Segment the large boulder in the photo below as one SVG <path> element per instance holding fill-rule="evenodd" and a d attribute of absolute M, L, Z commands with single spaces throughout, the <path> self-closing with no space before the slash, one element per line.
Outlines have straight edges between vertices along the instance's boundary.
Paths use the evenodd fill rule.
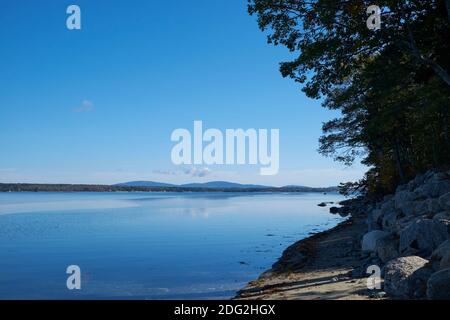
<path fill-rule="evenodd" d="M 330 207 L 329 211 L 331 214 L 335 214 L 339 213 L 339 209 L 341 208 L 337 207 L 333 206 L 334 207 Z"/>
<path fill-rule="evenodd" d="M 400 191 L 395 194 L 394 199 L 395 208 L 400 210 L 407 215 L 413 214 L 414 206 L 413 201 L 418 197 L 415 193 L 407 191 Z"/>
<path fill-rule="evenodd" d="M 443 242 L 438 248 L 434 250 L 431 256 L 431 261 L 433 265 L 433 267 L 437 270 L 448 268 L 450 268 L 450 240 L 446 240 L 448 241 Z"/>
<path fill-rule="evenodd" d="M 439 212 L 433 216 L 433 220 L 450 220 L 450 211 L 443 211 Z"/>
<path fill-rule="evenodd" d="M 380 207 L 381 215 L 383 215 L 395 209 L 395 201 L 393 197 L 386 198 L 385 196 L 385 199 L 381 205 Z"/>
<path fill-rule="evenodd" d="M 377 255 L 382 262 L 385 263 L 399 256 L 398 247 L 398 240 L 396 239 L 392 236 L 387 236 L 377 240 L 376 245 L 376 249 Z"/>
<path fill-rule="evenodd" d="M 428 260 L 422 258 L 417 256 L 410 256 L 406 257 L 402 257 L 391 260 L 384 266 L 384 288 L 385 292 L 394 297 L 405 298 L 411 298 L 419 296 L 421 293 L 416 291 L 419 287 L 423 288 L 425 286 L 420 284 L 420 282 L 426 284 L 426 273 Z"/>
<path fill-rule="evenodd" d="M 406 216 L 414 216 L 429 215 L 429 214 L 434 212 L 435 213 L 439 212 L 441 210 L 438 199 L 427 198 L 429 199 L 422 200 L 418 200 L 406 202 L 402 207 L 401 212 Z"/>
<path fill-rule="evenodd" d="M 439 245 L 439 247 L 434 250 L 431 258 L 434 259 L 441 260 L 446 253 L 450 252 L 450 240 L 447 240 L 445 241 Z"/>
<path fill-rule="evenodd" d="M 437 223 L 443 225 L 447 230 L 447 232 L 450 236 L 450 218 L 448 217 L 444 217 L 446 218 L 442 218 L 432 219 Z"/>
<path fill-rule="evenodd" d="M 376 252 L 377 248 L 377 242 L 380 238 L 381 239 L 390 235 L 388 232 L 379 230 L 375 230 L 367 233 L 363 236 L 362 243 L 362 251 L 369 252 Z"/>
<path fill-rule="evenodd" d="M 409 182 L 410 188 L 414 189 L 423 184 L 426 180 L 430 178 L 433 174 L 432 172 L 428 172 L 426 173 L 417 175 L 414 179 Z"/>
<path fill-rule="evenodd" d="M 400 218 L 396 221 L 394 227 L 392 228 L 393 232 L 397 234 L 398 235 L 405 229 L 417 220 L 417 218 L 412 216 L 405 216 L 407 217 Z"/>
<path fill-rule="evenodd" d="M 431 179 L 416 189 L 414 192 L 418 197 L 427 197 L 435 198 L 444 195 L 449 192 L 450 188 L 450 180 L 442 180 L 438 178 L 434 179 Z"/>
<path fill-rule="evenodd" d="M 432 252 L 435 249 L 443 242 L 448 239 L 447 227 L 439 221 L 428 219 L 418 219 L 400 232 L 400 243 L 399 247 L 400 253 L 415 253 L 424 256 L 429 256 Z"/>
<path fill-rule="evenodd" d="M 429 213 L 433 215 L 443 210 L 443 208 L 440 204 L 440 203 L 439 199 L 435 198 L 430 198 L 425 201 L 425 202 L 427 206 L 428 212 Z"/>
<path fill-rule="evenodd" d="M 443 257 L 440 262 L 439 268 L 440 270 L 445 269 L 446 269 L 450 268 L 450 252 L 447 252 Z"/>
<path fill-rule="evenodd" d="M 450 267 L 439 271 L 431 275 L 428 281 L 427 286 L 427 298 L 434 300 L 450 300 Z"/>
<path fill-rule="evenodd" d="M 429 213 L 429 203 L 431 200 L 432 199 L 427 199 L 423 201 L 422 200 L 414 201 L 412 205 L 413 205 L 412 214 L 416 216 L 423 215 L 425 215 Z"/>
<path fill-rule="evenodd" d="M 392 232 L 396 230 L 396 225 L 397 221 L 405 216 L 401 211 L 397 210 L 394 210 L 383 216 L 382 223 L 382 229 Z"/>
<path fill-rule="evenodd" d="M 450 192 L 447 192 L 447 193 L 439 197 L 439 204 L 442 209 L 446 210 L 450 210 Z"/>
<path fill-rule="evenodd" d="M 381 209 L 375 209 L 371 211 L 370 211 L 367 217 L 366 222 L 368 226 L 368 230 L 370 231 L 375 230 L 380 230 L 381 228 L 380 217 L 381 219 L 382 213 Z"/>

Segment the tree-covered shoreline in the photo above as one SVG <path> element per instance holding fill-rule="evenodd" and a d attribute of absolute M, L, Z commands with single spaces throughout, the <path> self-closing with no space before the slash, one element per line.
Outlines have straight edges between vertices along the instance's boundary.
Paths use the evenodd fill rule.
<path fill-rule="evenodd" d="M 44 184 L 22 183 L 0 183 L 0 192 L 256 192 L 328 192 L 335 192 L 339 189 L 336 187 L 326 187 L 320 188 L 296 186 L 288 187 L 246 188 L 213 188 L 166 187 L 127 186 L 111 185 L 72 184 Z"/>

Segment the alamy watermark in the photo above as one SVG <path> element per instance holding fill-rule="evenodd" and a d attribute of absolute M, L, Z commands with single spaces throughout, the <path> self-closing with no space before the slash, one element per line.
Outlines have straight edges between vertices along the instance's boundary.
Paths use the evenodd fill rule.
<path fill-rule="evenodd" d="M 380 290 L 381 288 L 381 270 L 379 266 L 377 265 L 372 265 L 367 268 L 366 273 L 371 275 L 367 278 L 367 282 L 366 284 L 368 289 L 371 290 Z"/>
<path fill-rule="evenodd" d="M 171 155 L 171 159 L 174 165 L 216 165 L 242 165 L 246 164 L 253 165 L 260 165 L 260 175 L 277 175 L 279 168 L 279 129 L 246 129 L 226 129 L 224 133 L 218 129 L 211 128 L 203 131 L 203 121 L 194 121 L 193 135 L 188 129 L 180 128 L 173 131 L 171 135 L 171 141 L 178 143 L 172 148 Z"/>
<path fill-rule="evenodd" d="M 67 29 L 72 30 L 80 30 L 81 28 L 81 10 L 79 6 L 77 5 L 69 5 L 66 10 L 66 13 L 70 15 L 66 18 L 66 25 Z"/>
<path fill-rule="evenodd" d="M 72 290 L 80 290 L 81 288 L 81 270 L 79 266 L 77 265 L 71 265 L 67 267 L 66 272 L 66 273 L 70 275 L 67 279 L 66 283 L 67 289 Z"/>
<path fill-rule="evenodd" d="M 371 5 L 367 8 L 366 12 L 369 16 L 367 20 L 366 21 L 367 28 L 370 30 L 380 30 L 381 28 L 381 10 L 379 6 L 375 5 Z"/>

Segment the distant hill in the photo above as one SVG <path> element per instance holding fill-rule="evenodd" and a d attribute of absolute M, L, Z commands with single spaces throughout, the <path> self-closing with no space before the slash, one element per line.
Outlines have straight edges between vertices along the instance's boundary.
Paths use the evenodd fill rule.
<path fill-rule="evenodd" d="M 283 188 L 308 188 L 310 187 L 298 185 L 287 185 L 282 187 Z"/>
<path fill-rule="evenodd" d="M 119 186 L 138 187 L 177 187 L 177 185 L 166 183 L 157 182 L 151 181 L 131 181 L 129 182 L 120 183 L 113 185 L 115 186 Z"/>
<path fill-rule="evenodd" d="M 210 181 L 212 182 L 200 183 L 194 183 L 184 184 L 180 185 L 180 187 L 189 188 L 210 188 L 225 189 L 229 188 L 236 189 L 257 189 L 262 188 L 260 189 L 273 188 L 269 186 L 256 185 L 250 184 L 243 184 L 235 183 L 224 181 Z"/>
<path fill-rule="evenodd" d="M 192 188 L 217 189 L 255 189 L 262 188 L 266 189 L 273 187 L 259 185 L 249 184 L 243 184 L 235 183 L 224 181 L 214 181 L 203 183 L 191 183 L 179 185 L 150 181 L 132 181 L 116 184 L 114 186 L 139 187 L 169 187 Z"/>
<path fill-rule="evenodd" d="M 194 189 L 225 190 L 231 189 L 235 190 L 240 189 L 245 189 L 257 191 L 261 190 L 268 191 L 282 191 L 305 192 L 333 192 L 338 190 L 337 187 L 326 187 L 318 188 L 295 185 L 288 185 L 278 188 L 278 187 L 249 184 L 242 184 L 225 181 L 214 181 L 202 183 L 191 183 L 178 185 L 151 181 L 131 181 L 114 185 L 114 186 L 125 187 L 139 187 L 162 188 Z"/>

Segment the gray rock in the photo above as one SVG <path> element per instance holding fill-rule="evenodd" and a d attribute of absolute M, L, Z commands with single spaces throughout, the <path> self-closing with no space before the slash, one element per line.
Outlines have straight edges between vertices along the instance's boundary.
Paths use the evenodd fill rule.
<path fill-rule="evenodd" d="M 427 171 L 423 176 L 424 176 L 424 182 L 427 181 L 435 175 L 435 172 L 432 170 Z"/>
<path fill-rule="evenodd" d="M 396 193 L 404 191 L 412 191 L 412 187 L 411 189 L 409 184 L 401 184 L 403 185 L 399 185 L 396 190 Z"/>
<path fill-rule="evenodd" d="M 397 235 L 400 235 L 402 231 L 408 227 L 418 219 L 418 218 L 411 216 L 407 216 L 402 218 L 401 218 L 396 221 L 393 230 Z"/>
<path fill-rule="evenodd" d="M 412 213 L 413 215 L 417 216 L 422 215 L 427 215 L 425 214 L 429 213 L 429 208 L 430 204 L 429 203 L 431 199 L 427 199 L 424 201 L 414 201 L 412 205 L 413 206 Z M 437 210 L 436 212 L 440 211 L 441 210 Z"/>
<path fill-rule="evenodd" d="M 389 200 L 384 200 L 380 207 L 381 215 L 383 215 L 395 209 L 395 202 L 393 198 L 394 197 L 391 197 L 387 199 Z"/>
<path fill-rule="evenodd" d="M 367 217 L 366 222 L 368 226 L 368 231 L 379 230 L 381 229 L 380 216 L 381 218 L 382 213 L 381 209 L 375 209 L 371 211 L 370 211 Z"/>
<path fill-rule="evenodd" d="M 425 183 L 426 179 L 427 179 L 432 175 L 427 173 L 425 174 L 421 174 L 416 176 L 411 182 L 411 183 L 414 188 L 414 189 L 418 187 L 420 185 L 424 183 Z"/>
<path fill-rule="evenodd" d="M 380 224 L 377 223 L 370 219 L 368 219 L 367 218 L 366 223 L 368 227 L 368 231 L 381 230 L 381 228 Z"/>
<path fill-rule="evenodd" d="M 400 210 L 406 214 L 412 214 L 413 206 L 412 202 L 418 197 L 415 193 L 407 191 L 400 191 L 395 194 L 394 198 L 395 208 L 399 209 Z"/>
<path fill-rule="evenodd" d="M 440 262 L 439 268 L 440 270 L 445 269 L 446 269 L 450 268 L 450 252 L 447 252 L 443 257 Z"/>
<path fill-rule="evenodd" d="M 427 282 L 431 276 L 435 271 L 430 267 L 427 265 L 417 270 L 411 275 L 409 279 L 410 291 L 410 296 L 413 298 L 426 298 Z"/>
<path fill-rule="evenodd" d="M 448 180 L 439 180 L 429 179 L 432 181 L 428 182 L 427 182 L 416 189 L 414 193 L 416 193 L 418 197 L 429 197 L 434 198 L 439 197 L 449 192 L 450 188 L 450 181 Z"/>
<path fill-rule="evenodd" d="M 399 247 L 400 253 L 413 252 L 419 253 L 423 256 L 427 256 L 443 242 L 448 239 L 448 234 L 446 226 L 439 221 L 428 219 L 420 219 L 415 221 L 400 233 L 400 243 Z M 412 249 L 414 250 L 407 250 Z"/>
<path fill-rule="evenodd" d="M 413 201 L 406 201 L 401 205 L 399 209 L 402 213 L 406 215 L 410 215 L 412 216 L 414 215 L 414 211 L 415 205 Z"/>
<path fill-rule="evenodd" d="M 446 240 L 448 241 L 443 242 L 437 249 L 433 251 L 430 261 L 432 262 L 433 267 L 436 271 L 448 268 L 450 268 L 450 240 Z"/>
<path fill-rule="evenodd" d="M 382 291 L 378 291 L 376 292 L 372 292 L 370 293 L 370 297 L 377 299 L 381 299 L 385 297 L 386 296 L 386 292 Z"/>
<path fill-rule="evenodd" d="M 432 219 L 437 222 L 435 223 L 441 224 L 447 229 L 447 233 L 450 234 L 450 218 L 438 218 L 436 219 Z"/>
<path fill-rule="evenodd" d="M 334 206 L 330 208 L 329 211 L 331 214 L 335 214 L 339 213 L 339 210 L 340 208 Z"/>
<path fill-rule="evenodd" d="M 380 238 L 381 239 L 390 235 L 388 232 L 379 230 L 376 230 L 369 232 L 364 235 L 362 241 L 362 251 L 369 252 L 376 252 L 377 248 L 377 242 Z"/>
<path fill-rule="evenodd" d="M 387 230 L 391 232 L 395 231 L 396 221 L 405 216 L 404 215 L 401 211 L 397 210 L 394 210 L 389 213 L 383 216 L 382 223 L 382 228 Z"/>
<path fill-rule="evenodd" d="M 450 253 L 450 240 L 446 240 L 448 241 L 443 242 L 438 248 L 434 250 L 431 256 L 430 261 L 435 271 L 437 271 L 441 269 L 441 260 L 448 254 L 446 253 Z M 442 264 L 445 265 L 445 264 L 446 263 Z"/>
<path fill-rule="evenodd" d="M 445 241 L 439 245 L 439 247 L 433 251 L 431 258 L 432 260 L 436 260 L 440 261 L 449 251 L 450 253 L 450 240 L 447 240 Z"/>
<path fill-rule="evenodd" d="M 390 236 L 379 239 L 376 243 L 376 246 L 377 254 L 380 259 L 383 263 L 385 263 L 399 256 L 398 247 L 398 240 L 396 240 L 393 236 Z"/>
<path fill-rule="evenodd" d="M 376 209 L 370 212 L 369 216 L 371 219 L 373 221 L 378 223 L 381 222 L 381 219 L 384 213 L 382 209 Z"/>
<path fill-rule="evenodd" d="M 425 272 L 421 269 L 425 267 L 428 262 L 429 261 L 417 256 L 410 256 L 406 257 L 402 257 L 394 259 L 388 262 L 384 268 L 384 290 L 391 296 L 403 298 L 411 298 L 416 296 L 417 283 L 425 277 Z"/>
<path fill-rule="evenodd" d="M 427 205 L 428 212 L 433 213 L 437 213 L 443 210 L 443 208 L 440 203 L 440 201 L 436 198 L 430 198 L 425 201 Z"/>
<path fill-rule="evenodd" d="M 450 211 L 442 211 L 438 213 L 433 216 L 433 220 L 450 220 Z"/>
<path fill-rule="evenodd" d="M 439 204 L 442 209 L 450 210 L 450 192 L 447 193 L 439 197 Z"/>
<path fill-rule="evenodd" d="M 427 285 L 427 295 L 428 299 L 435 300 L 450 300 L 450 268 L 448 269 L 444 269 L 437 272 L 433 274 L 429 279 Z"/>

